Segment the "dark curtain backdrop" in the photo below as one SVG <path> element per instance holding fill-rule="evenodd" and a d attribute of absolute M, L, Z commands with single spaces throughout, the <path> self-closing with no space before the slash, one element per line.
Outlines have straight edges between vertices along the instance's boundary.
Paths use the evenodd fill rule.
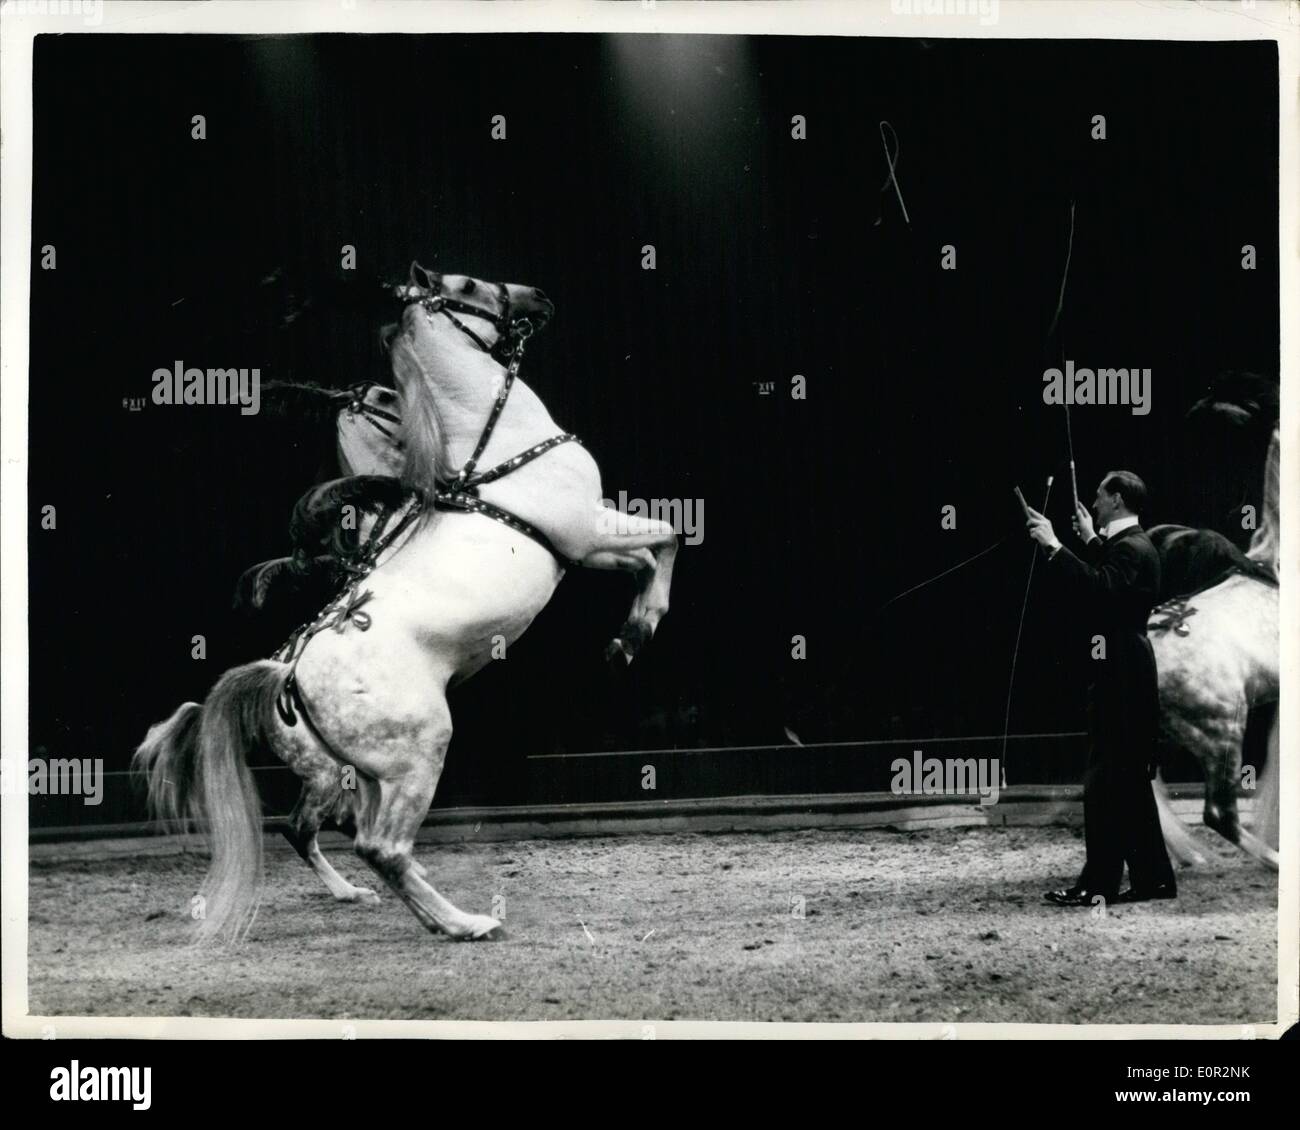
<path fill-rule="evenodd" d="M 376 279 L 400 276 L 409 262 L 543 287 L 559 310 L 523 371 L 562 425 L 583 435 L 602 466 L 607 496 L 702 498 L 704 542 L 680 553 L 671 610 L 653 644 L 624 676 L 605 672 L 599 654 L 632 598 L 626 577 L 575 572 L 512 655 L 452 694 L 457 727 L 443 793 L 487 801 L 508 793 L 526 754 L 778 742 L 788 724 L 805 740 L 999 734 L 1030 546 L 1021 538 L 882 612 L 886 599 L 1017 529 L 1012 483 L 1034 500 L 1065 458 L 1064 414 L 1040 397 L 1073 200 L 1077 220 L 1062 329 L 1066 354 L 1082 365 L 1151 367 L 1154 409 L 1077 408 L 1072 416 L 1082 495 L 1112 466 L 1137 469 L 1154 493 L 1151 520 L 1215 526 L 1242 541 L 1235 508 L 1259 497 L 1263 452 L 1258 435 L 1185 423 L 1184 412 L 1221 369 L 1278 373 L 1276 58 L 1270 45 L 571 36 L 41 37 L 35 53 L 34 250 L 55 245 L 58 270 L 31 272 L 31 730 L 33 747 L 122 766 L 150 723 L 205 693 L 224 668 L 267 653 L 283 625 L 241 623 L 229 610 L 234 580 L 250 563 L 285 552 L 289 508 L 327 464 L 333 432 L 321 422 L 217 407 L 124 409 L 123 398 L 148 397 L 157 366 L 259 366 L 264 380 L 299 378 L 339 385 L 385 376 Z M 1036 580 L 1021 648 L 1012 731 L 1081 729 L 1083 659 L 1068 608 Z M 886 175 L 879 120 L 893 125 L 908 226 Z M 1068 481 L 1058 476 L 1051 516 L 1068 524 Z M 939 270 L 941 245 L 956 246 L 958 270 Z M 807 377 L 807 401 L 790 400 L 791 375 Z M 57 506 L 57 531 L 38 528 L 43 505 Z M 1258 247 L 1258 270 L 1240 269 L 1244 243 Z M 1106 115 L 1107 140 L 1090 139 L 1091 115 Z M 192 635 L 207 636 L 207 660 L 190 659 Z M 791 115 L 807 117 L 807 141 L 791 139 Z M 340 269 L 342 245 L 356 246 L 357 271 Z M 939 528 L 944 504 L 957 506 L 957 530 Z M 193 114 L 206 116 L 207 140 L 190 139 Z M 792 635 L 807 637 L 807 659 L 791 660 Z M 655 245 L 657 270 L 641 270 L 642 245 Z M 507 118 L 507 140 L 490 138 L 493 114 Z"/>

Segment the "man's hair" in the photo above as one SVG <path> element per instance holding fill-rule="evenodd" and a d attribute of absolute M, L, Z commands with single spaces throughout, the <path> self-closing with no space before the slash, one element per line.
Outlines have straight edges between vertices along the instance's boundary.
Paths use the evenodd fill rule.
<path fill-rule="evenodd" d="M 1119 493 L 1127 509 L 1137 515 L 1141 515 L 1145 511 L 1148 500 L 1148 491 L 1142 479 L 1133 472 L 1125 470 L 1110 471 L 1102 483 L 1102 488 L 1110 494 Z"/>

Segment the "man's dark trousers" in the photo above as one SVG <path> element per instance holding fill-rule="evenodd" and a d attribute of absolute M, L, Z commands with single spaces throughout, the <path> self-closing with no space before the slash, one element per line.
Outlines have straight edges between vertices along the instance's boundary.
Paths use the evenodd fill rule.
<path fill-rule="evenodd" d="M 1090 756 L 1084 783 L 1086 863 L 1077 885 L 1110 901 L 1116 896 L 1127 861 L 1132 889 L 1139 892 L 1174 885 L 1174 875 L 1163 840 L 1151 785 L 1159 720 L 1158 684 L 1154 655 L 1145 631 L 1150 611 L 1159 598 L 1160 556 L 1148 536 L 1138 526 L 1130 526 L 1106 541 L 1095 536 L 1078 556 L 1063 547 L 1052 555 L 1049 566 L 1068 591 L 1082 599 L 1090 633 L 1103 639 L 1106 657 L 1092 659 L 1094 678 L 1089 690 Z"/>

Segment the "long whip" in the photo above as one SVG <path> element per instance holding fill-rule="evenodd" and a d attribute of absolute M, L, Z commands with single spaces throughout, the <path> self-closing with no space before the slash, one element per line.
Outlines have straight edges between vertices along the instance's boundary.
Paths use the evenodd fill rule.
<path fill-rule="evenodd" d="M 1006 752 L 1009 735 L 1009 723 L 1015 675 L 1022 632 L 1035 567 L 1038 555 L 1037 546 L 1034 546 L 1027 578 L 1013 653 L 1004 718 L 1004 733 L 1001 753 L 1002 787 L 1006 788 Z M 1070 201 L 1070 220 L 1066 256 L 1055 310 L 1048 333 L 1048 341 L 1057 332 L 1062 314 L 1072 253 L 1075 222 L 1075 201 Z M 1073 503 L 1077 512 L 1078 506 L 1077 476 L 1073 447 L 1069 399 L 1064 397 L 1067 444 Z M 1054 476 L 1048 476 L 1046 490 L 1040 513 L 1046 513 Z M 1064 339 L 1062 333 L 1059 338 L 1062 372 L 1064 377 L 1065 357 Z"/>
<path fill-rule="evenodd" d="M 1016 668 L 1029 595 L 1038 554 L 1035 544 L 1028 572 L 1013 652 L 1004 717 L 1004 731 L 1001 754 L 1002 789 L 1007 787 L 1006 768 L 1006 752 L 1009 735 L 1009 724 Z M 1048 475 L 1045 494 L 1040 513 L 1045 513 L 1050 497 L 1054 476 Z"/>
<path fill-rule="evenodd" d="M 1009 540 L 1010 535 L 1008 535 L 954 565 L 931 577 L 907 589 L 888 600 L 877 609 L 878 613 L 904 597 L 935 582 L 991 552 Z"/>
<path fill-rule="evenodd" d="M 1075 219 L 1075 201 L 1070 202 L 1070 223 L 1066 257 L 1055 311 L 1048 334 L 1049 341 L 1056 332 L 1061 318 L 1072 253 Z M 1078 502 L 1077 479 L 1073 447 L 1069 397 L 1067 393 L 1063 400 L 1072 491 L 1072 499 L 1077 512 Z M 1065 362 L 1065 348 L 1062 334 L 1059 340 L 1063 375 Z"/>

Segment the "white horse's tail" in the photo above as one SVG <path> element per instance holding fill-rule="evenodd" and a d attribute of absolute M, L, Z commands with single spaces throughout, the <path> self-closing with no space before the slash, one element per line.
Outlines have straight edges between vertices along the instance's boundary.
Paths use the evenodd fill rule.
<path fill-rule="evenodd" d="M 1275 726 L 1270 745 L 1270 759 L 1261 778 L 1256 800 L 1254 833 L 1239 828 L 1236 843 L 1250 855 L 1275 871 L 1278 867 L 1277 840 L 1278 802 L 1277 787 L 1276 753 L 1277 733 Z M 1172 860 L 1182 866 L 1203 867 L 1207 862 L 1187 827 L 1174 811 L 1164 781 L 1158 776 L 1151 782 L 1163 837 Z M 1268 821 L 1271 812 L 1271 832 Z"/>
<path fill-rule="evenodd" d="M 1197 847 L 1194 839 L 1184 823 L 1173 810 L 1167 788 L 1158 774 L 1152 781 L 1152 787 L 1165 844 L 1173 860 L 1179 864 L 1193 866 L 1205 866 L 1206 860 Z"/>
<path fill-rule="evenodd" d="M 133 757 L 133 769 L 147 776 L 150 811 L 168 827 L 196 826 L 206 838 L 212 856 L 197 917 L 198 941 L 238 941 L 250 927 L 258 905 L 262 876 L 261 802 L 245 757 L 267 740 L 267 725 L 289 671 L 287 664 L 263 660 L 225 672 L 201 707 L 193 702 L 184 704 L 167 720 L 152 727 Z"/>
<path fill-rule="evenodd" d="M 1253 831 L 1260 841 L 1275 853 L 1279 847 L 1280 791 L 1279 733 L 1280 709 L 1274 720 L 1268 742 L 1267 759 L 1261 771 L 1255 801 Z"/>
<path fill-rule="evenodd" d="M 1275 427 L 1271 439 L 1266 460 L 1264 483 L 1263 513 L 1247 550 L 1247 557 L 1269 568 L 1277 577 L 1279 568 L 1279 543 L 1280 529 L 1279 506 L 1280 480 L 1280 430 Z"/>

